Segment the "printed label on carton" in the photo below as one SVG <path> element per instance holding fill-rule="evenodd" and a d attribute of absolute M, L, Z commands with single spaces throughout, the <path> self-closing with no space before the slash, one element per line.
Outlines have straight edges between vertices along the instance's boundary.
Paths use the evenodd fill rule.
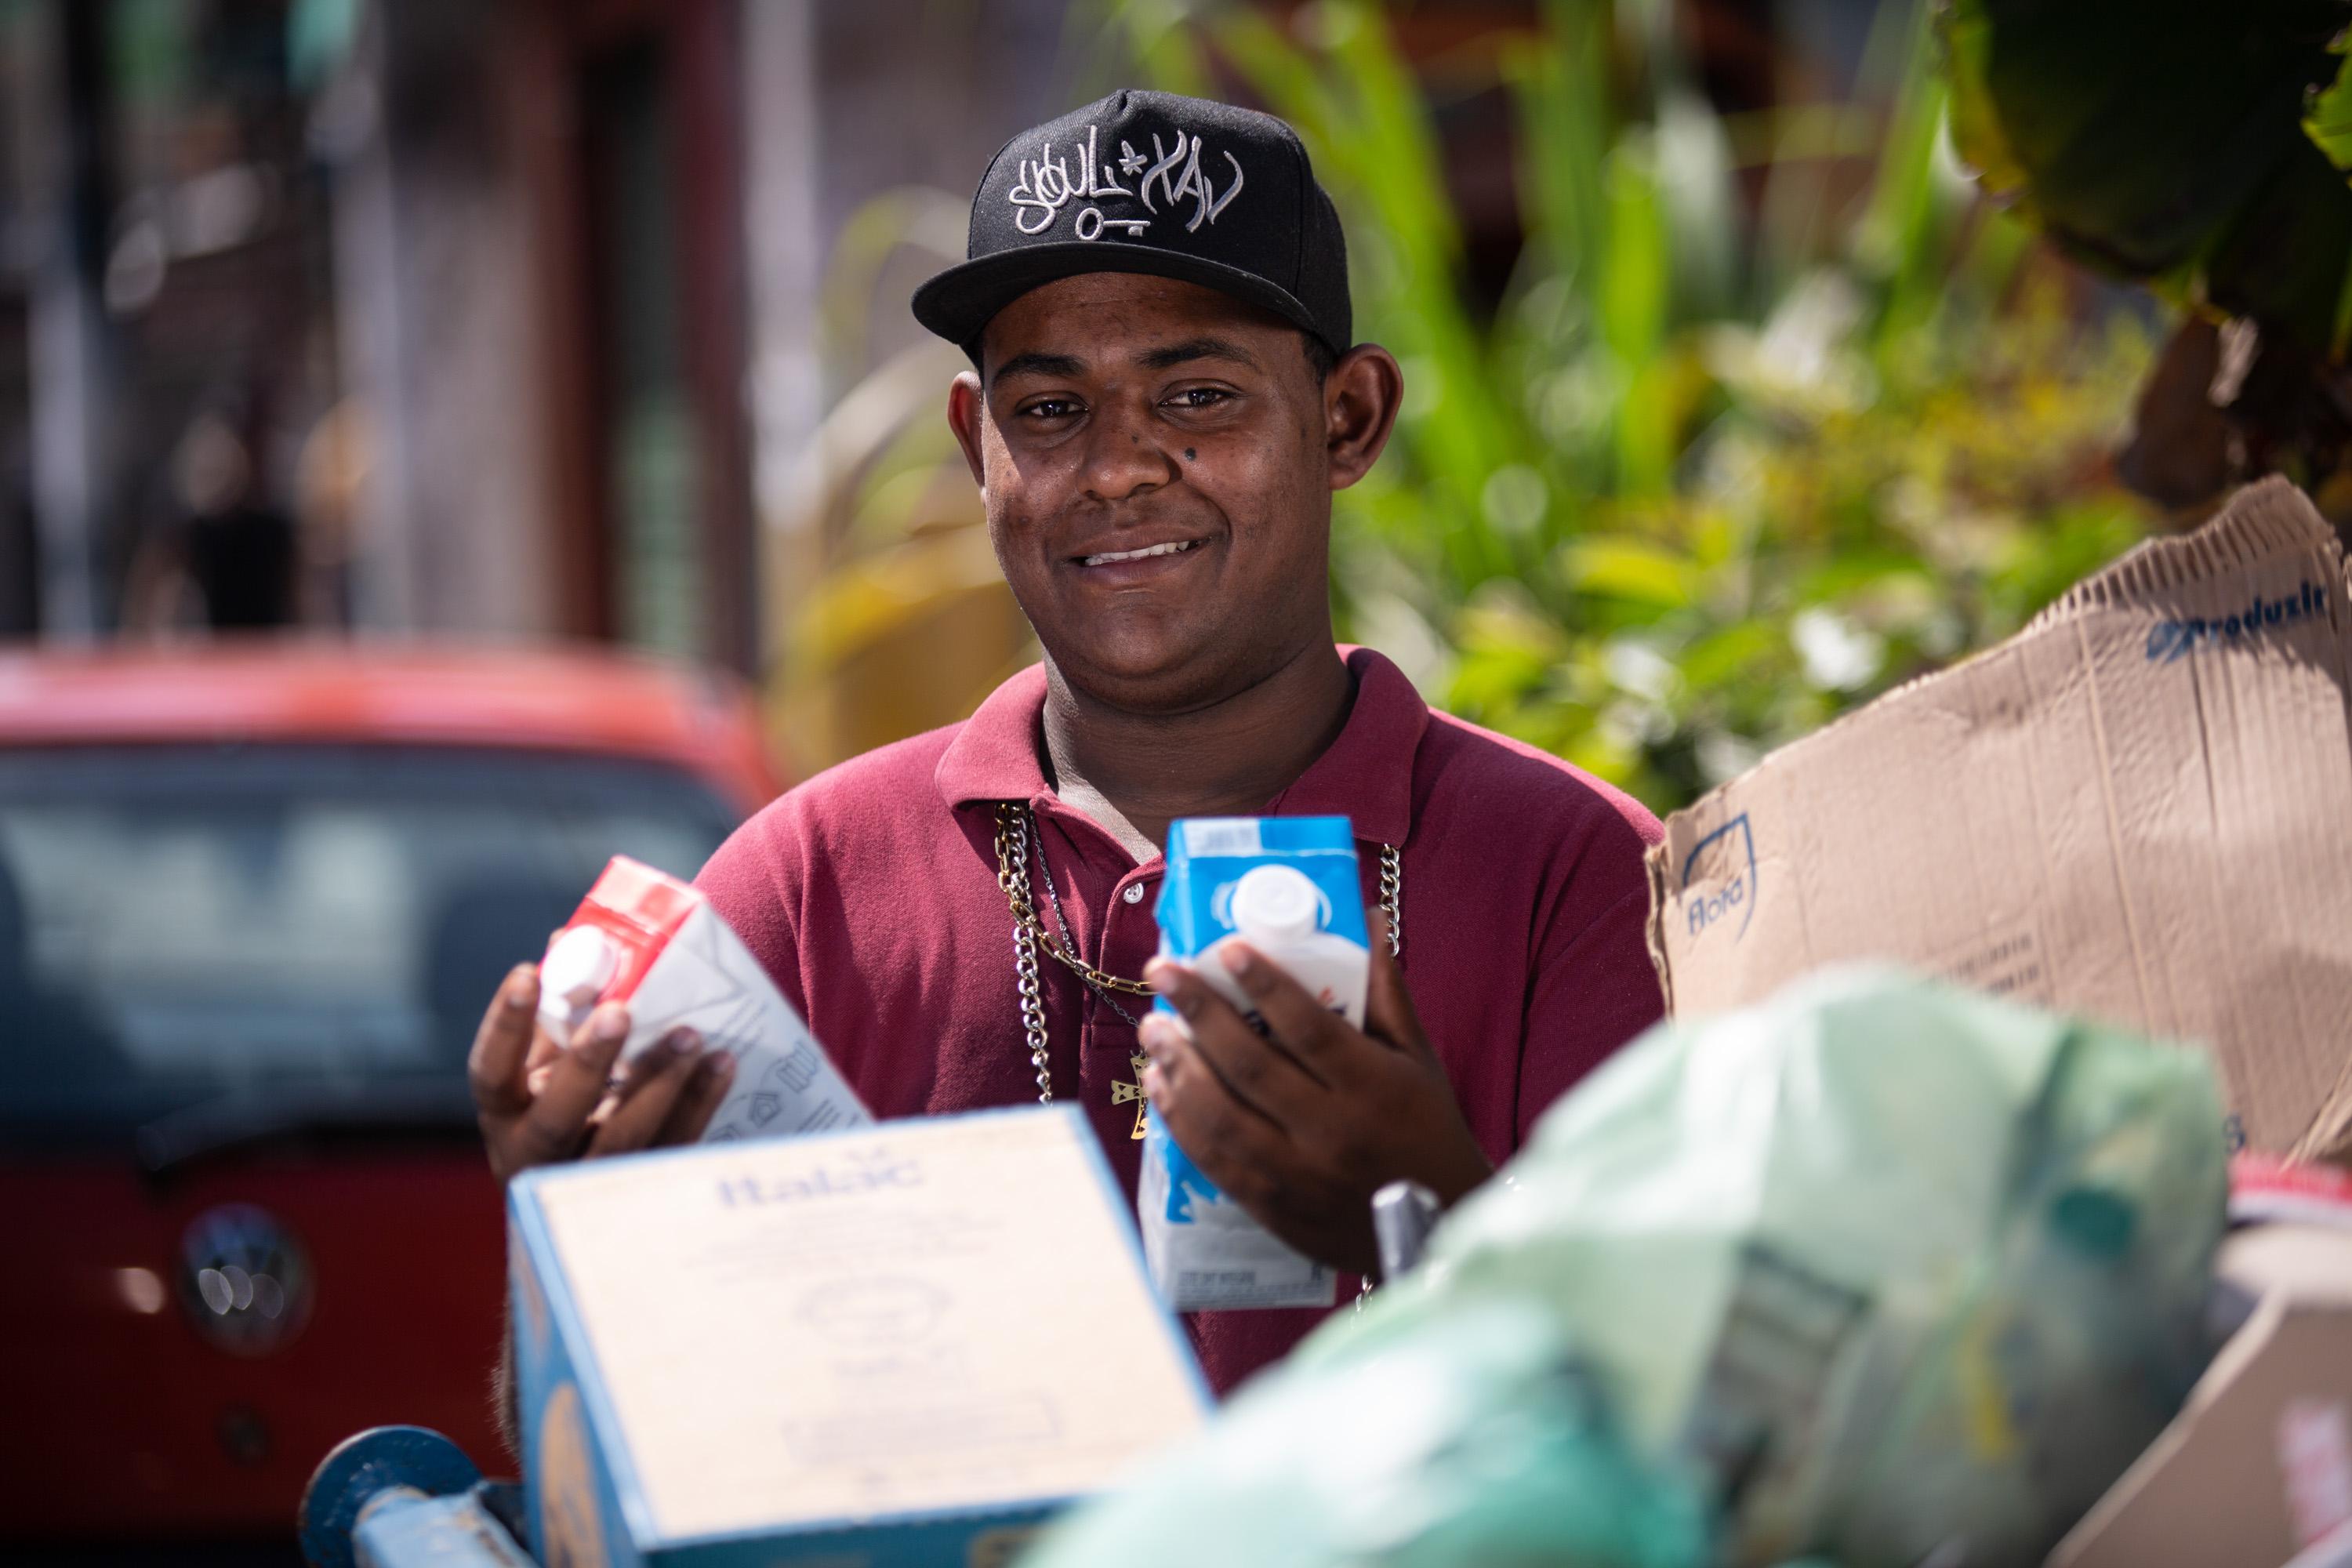
<path fill-rule="evenodd" d="M 1684 858 L 1681 878 L 1688 934 L 1693 940 L 1717 928 L 1728 931 L 1734 943 L 1743 936 L 1754 914 L 1758 879 L 1754 837 L 1748 813 L 1742 812 L 1699 840 Z"/>
<path fill-rule="evenodd" d="M 1217 948 L 1228 940 L 1244 940 L 1330 1008 L 1360 1026 L 1369 971 L 1369 954 L 1352 827 L 1345 817 L 1181 819 L 1170 828 L 1167 874 L 1158 908 L 1164 953 L 1192 962 L 1198 975 L 1255 1023 L 1255 1013 L 1218 959 Z M 1276 1238 L 1203 1174 L 1155 1117 L 1150 1117 L 1139 1189 L 1139 1215 L 1150 1271 L 1165 1301 L 1179 1310 L 1330 1305 L 1336 1298 L 1336 1274 Z"/>

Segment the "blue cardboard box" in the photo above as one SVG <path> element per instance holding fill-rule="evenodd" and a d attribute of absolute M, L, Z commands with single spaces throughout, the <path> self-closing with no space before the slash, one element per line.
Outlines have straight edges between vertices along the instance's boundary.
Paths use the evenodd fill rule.
<path fill-rule="evenodd" d="M 903 1121 L 795 1139 L 714 1144 L 530 1172 L 509 1186 L 512 1310 L 533 1551 L 548 1568 L 572 1563 L 976 1568 L 1012 1561 L 1038 1522 L 1199 1426 L 1212 1402 L 1182 1334 L 1149 1289 L 1121 1194 L 1081 1112 L 1060 1105 Z"/>

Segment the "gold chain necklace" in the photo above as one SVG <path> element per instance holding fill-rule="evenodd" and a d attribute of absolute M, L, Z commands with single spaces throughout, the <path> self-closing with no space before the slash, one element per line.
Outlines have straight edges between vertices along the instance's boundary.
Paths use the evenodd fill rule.
<path fill-rule="evenodd" d="M 1108 1001 L 1113 991 L 1144 997 L 1154 994 L 1150 984 L 1106 972 L 1085 963 L 1042 925 L 1034 909 L 1029 867 L 1034 821 L 1027 808 L 1007 802 L 997 805 L 995 844 L 999 884 L 1013 916 L 1014 973 L 1024 1035 L 1042 1105 L 1054 1100 L 1049 1051 L 1037 955 L 1040 949 L 1069 969 Z M 1380 906 L 1385 915 L 1391 955 L 1401 960 L 1402 860 L 1398 847 L 1381 843 Z M 1116 1084 L 1118 1102 L 1135 1100 L 1139 1106 L 1136 1138 L 1144 1136 L 1139 1086 Z M 1133 1058 L 1139 1079 L 1141 1059 Z"/>

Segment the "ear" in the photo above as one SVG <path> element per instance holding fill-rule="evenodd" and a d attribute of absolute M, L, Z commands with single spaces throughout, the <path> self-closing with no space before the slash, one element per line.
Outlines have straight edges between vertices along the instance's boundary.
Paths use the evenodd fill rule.
<path fill-rule="evenodd" d="M 1397 368 L 1396 357 L 1377 343 L 1359 343 L 1341 356 L 1323 383 L 1323 447 L 1330 468 L 1332 489 L 1344 490 L 1370 471 L 1389 442 L 1389 432 L 1396 428 L 1397 409 L 1404 401 L 1404 372 Z"/>
<path fill-rule="evenodd" d="M 968 371 L 958 374 L 949 391 L 947 418 L 963 453 L 974 482 L 985 492 L 986 485 L 982 442 L 986 408 L 984 394 L 977 373 Z"/>

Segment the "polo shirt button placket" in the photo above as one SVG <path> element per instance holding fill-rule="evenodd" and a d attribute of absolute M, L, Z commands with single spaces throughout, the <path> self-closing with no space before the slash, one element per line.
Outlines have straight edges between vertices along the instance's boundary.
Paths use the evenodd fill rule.
<path fill-rule="evenodd" d="M 1115 1058 L 1098 1064 L 1110 1074 L 1112 1105 L 1118 1112 L 1134 1111 L 1134 1137 L 1140 1137 L 1141 1120 L 1139 1046 L 1135 1039 L 1132 1021 L 1151 1006 L 1152 997 L 1121 994 L 1116 1009 L 1099 1008 L 1089 1011 L 1092 1025 L 1118 1030 Z M 1151 921 L 1148 912 L 1139 910 L 1152 878 L 1136 870 L 1107 907 L 1102 951 L 1104 966 L 1114 973 L 1140 978 L 1140 963 L 1158 947 L 1156 930 L 1147 933 L 1139 944 L 1129 938 L 1138 920 Z M 1088 1029 L 1090 1054 L 1100 1037 Z"/>
<path fill-rule="evenodd" d="M 1134 879 L 1118 889 L 1116 900 L 1108 908 L 1106 914 L 1103 945 L 1104 964 L 1117 973 L 1127 974 L 1134 967 L 1126 962 L 1124 937 L 1134 918 L 1127 912 L 1142 903 L 1147 890 L 1147 879 L 1132 873 Z M 1122 996 L 1121 1001 L 1130 1014 L 1135 1011 L 1131 998 Z M 1150 999 L 1143 996 L 1141 1002 L 1148 1006 Z"/>

